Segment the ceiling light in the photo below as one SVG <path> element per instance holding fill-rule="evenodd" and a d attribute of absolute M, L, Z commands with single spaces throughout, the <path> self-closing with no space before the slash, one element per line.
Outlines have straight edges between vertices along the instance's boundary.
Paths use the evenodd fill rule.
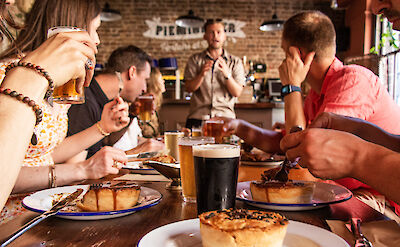
<path fill-rule="evenodd" d="M 204 24 L 204 19 L 203 19 L 199 17 L 195 16 L 193 10 L 189 10 L 188 15 L 178 17 L 175 22 L 176 25 L 182 27 L 202 27 Z"/>
<path fill-rule="evenodd" d="M 261 24 L 260 29 L 262 31 L 278 31 L 283 29 L 284 20 L 279 20 L 276 13 L 274 13 L 271 20 L 267 21 L 265 21 Z"/>
<path fill-rule="evenodd" d="M 106 2 L 105 6 L 100 14 L 101 21 L 109 22 L 121 20 L 122 18 L 120 11 L 112 9 L 111 9 L 109 4 L 107 3 Z"/>

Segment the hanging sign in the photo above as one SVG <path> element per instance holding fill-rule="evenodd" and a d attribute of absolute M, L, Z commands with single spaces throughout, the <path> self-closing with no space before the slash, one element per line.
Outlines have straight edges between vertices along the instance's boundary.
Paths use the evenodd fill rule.
<path fill-rule="evenodd" d="M 150 38 L 168 40 L 181 40 L 198 39 L 202 39 L 204 34 L 203 28 L 186 28 L 175 25 L 175 23 L 165 23 L 161 22 L 160 18 L 153 18 L 153 20 L 147 20 L 145 21 L 149 29 L 143 33 L 143 36 Z M 229 20 L 223 19 L 222 21 L 225 26 L 225 30 L 227 37 L 235 43 L 237 38 L 245 38 L 246 36 L 242 29 L 242 28 L 246 23 L 241 21 L 233 20 Z"/>

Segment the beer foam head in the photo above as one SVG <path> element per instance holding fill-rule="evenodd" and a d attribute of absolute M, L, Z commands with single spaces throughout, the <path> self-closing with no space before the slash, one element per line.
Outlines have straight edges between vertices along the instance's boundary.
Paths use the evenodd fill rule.
<path fill-rule="evenodd" d="M 203 145 L 193 146 L 193 155 L 197 157 L 212 158 L 226 158 L 239 157 L 240 155 L 240 146 L 236 145 L 222 144 L 206 144 L 208 145 Z"/>
<path fill-rule="evenodd" d="M 198 145 L 202 144 L 215 143 L 215 138 L 213 137 L 202 137 L 198 136 L 200 137 L 183 137 L 179 139 L 179 145 L 186 146 L 191 146 Z"/>

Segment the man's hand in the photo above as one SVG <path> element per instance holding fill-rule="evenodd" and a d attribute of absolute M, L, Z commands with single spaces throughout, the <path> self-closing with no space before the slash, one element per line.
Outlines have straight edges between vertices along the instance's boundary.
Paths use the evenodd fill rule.
<path fill-rule="evenodd" d="M 286 54 L 286 58 L 282 62 L 279 68 L 279 72 L 282 85 L 288 85 L 301 86 L 301 83 L 305 80 L 310 68 L 310 66 L 315 56 L 315 52 L 311 52 L 306 55 L 303 63 L 300 52 L 299 48 L 291 46 Z"/>
<path fill-rule="evenodd" d="M 300 156 L 299 164 L 303 167 L 307 167 L 312 174 L 320 178 L 336 179 L 350 176 L 353 174 L 353 170 L 365 162 L 366 152 L 371 144 L 354 135 L 340 131 L 315 128 L 311 128 L 303 131 L 286 135 L 281 141 L 280 145 L 282 150 L 286 151 L 286 155 L 290 160 L 294 160 Z"/>
<path fill-rule="evenodd" d="M 229 78 L 227 77 L 231 76 L 231 71 L 227 64 L 226 65 L 226 61 L 221 57 L 219 57 L 216 62 L 219 69 L 223 74 L 225 78 Z"/>
<path fill-rule="evenodd" d="M 202 67 L 201 70 L 201 74 L 203 77 L 206 73 L 207 72 L 211 69 L 214 63 L 214 61 L 212 60 L 206 60 L 206 61 Z"/>
<path fill-rule="evenodd" d="M 146 139 L 145 141 L 138 145 L 134 148 L 125 152 L 129 155 L 134 154 L 145 152 L 162 151 L 165 147 L 164 143 L 163 143 L 152 138 L 149 139 Z"/>

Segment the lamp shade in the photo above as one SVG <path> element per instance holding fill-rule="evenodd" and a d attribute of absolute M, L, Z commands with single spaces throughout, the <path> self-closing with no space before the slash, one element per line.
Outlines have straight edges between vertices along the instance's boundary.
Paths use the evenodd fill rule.
<path fill-rule="evenodd" d="M 272 17 L 272 19 L 268 21 L 265 21 L 261 24 L 260 29 L 262 31 L 278 31 L 283 29 L 284 20 L 279 20 L 276 14 L 275 13 Z"/>
<path fill-rule="evenodd" d="M 176 19 L 175 23 L 177 26 L 184 27 L 202 27 L 204 23 L 204 19 L 203 19 L 199 17 L 195 16 L 193 10 L 189 10 L 188 15 L 181 16 Z"/>
<path fill-rule="evenodd" d="M 111 9 L 109 4 L 107 3 L 106 2 L 105 6 L 100 14 L 101 21 L 109 22 L 121 20 L 122 18 L 120 11 L 112 9 Z"/>

